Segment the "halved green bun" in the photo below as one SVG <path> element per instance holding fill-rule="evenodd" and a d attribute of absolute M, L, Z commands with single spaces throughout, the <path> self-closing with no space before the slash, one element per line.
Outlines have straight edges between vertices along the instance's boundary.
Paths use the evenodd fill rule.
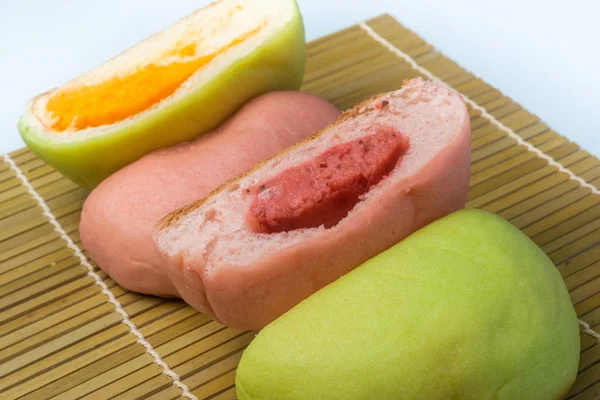
<path fill-rule="evenodd" d="M 190 15 L 98 67 L 61 86 L 30 100 L 19 123 L 19 130 L 28 147 L 43 160 L 80 185 L 91 189 L 113 172 L 154 150 L 192 139 L 217 127 L 249 100 L 269 91 L 299 89 L 303 77 L 305 58 L 304 27 L 295 0 L 221 0 Z"/>
<path fill-rule="evenodd" d="M 555 400 L 565 395 L 575 379 L 579 356 L 579 335 L 578 322 L 564 283 L 550 260 L 527 236 L 499 217 L 479 210 L 463 210 L 430 224 L 305 300 L 261 331 L 244 353 L 237 371 L 236 383 L 239 400 L 255 399 L 392 399 Z"/>

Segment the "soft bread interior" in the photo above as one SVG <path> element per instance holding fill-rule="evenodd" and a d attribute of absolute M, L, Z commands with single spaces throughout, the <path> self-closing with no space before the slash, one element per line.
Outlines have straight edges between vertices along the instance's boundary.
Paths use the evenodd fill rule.
<path fill-rule="evenodd" d="M 82 138 L 100 134 L 131 123 L 132 121 L 180 99 L 209 81 L 225 67 L 249 54 L 287 24 L 294 16 L 296 7 L 293 0 L 222 0 L 195 12 L 162 31 L 149 37 L 133 47 L 96 68 L 59 87 L 34 98 L 28 105 L 25 119 L 36 130 L 56 141 Z M 68 127 L 60 124 L 55 113 L 48 109 L 57 103 L 56 99 L 68 101 L 94 102 L 80 107 L 85 113 L 94 108 L 99 108 L 98 113 L 109 119 L 117 119 L 105 124 L 94 122 L 90 126 L 78 127 L 77 117 L 63 121 Z M 128 92 L 132 99 L 139 99 L 130 93 L 133 89 L 140 90 L 141 94 L 152 98 L 142 99 L 137 111 L 132 109 L 132 114 L 121 118 L 113 103 L 120 101 L 129 105 L 133 101 L 127 99 Z M 106 91 L 112 101 L 102 101 L 105 93 L 95 93 L 99 87 Z M 64 104 L 62 112 L 71 113 L 74 107 Z M 122 100 L 119 96 L 120 87 L 124 87 Z M 112 107 L 116 109 L 107 111 L 101 107 Z M 162 84 L 161 90 L 149 93 Z M 165 85 L 164 79 L 173 80 Z M 137 74 L 143 76 L 132 80 Z M 144 84 L 149 88 L 145 93 Z M 95 98 L 99 101 L 89 100 Z"/>
<path fill-rule="evenodd" d="M 326 233 L 325 227 L 308 228 L 276 233 L 255 233 L 247 226 L 245 218 L 252 201 L 252 195 L 247 193 L 253 188 L 283 171 L 311 159 L 328 149 L 338 144 L 351 141 L 371 133 L 373 125 L 382 124 L 395 128 L 408 140 L 409 148 L 396 164 L 391 173 L 363 195 L 345 218 L 329 229 L 334 230 L 343 229 L 349 219 L 383 194 L 389 186 L 415 174 L 460 134 L 465 119 L 464 104 L 459 97 L 442 86 L 416 78 L 409 82 L 400 90 L 383 95 L 346 113 L 336 122 L 314 136 L 281 153 L 239 178 L 225 185 L 204 200 L 169 215 L 160 223 L 156 235 L 156 241 L 163 252 L 170 256 L 194 260 L 210 269 L 222 264 L 245 266 L 273 253 Z"/>

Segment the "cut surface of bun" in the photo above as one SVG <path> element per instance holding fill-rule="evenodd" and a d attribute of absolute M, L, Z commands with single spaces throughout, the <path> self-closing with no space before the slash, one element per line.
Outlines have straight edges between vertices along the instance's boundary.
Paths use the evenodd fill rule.
<path fill-rule="evenodd" d="M 29 102 L 24 119 L 33 129 L 57 142 L 81 139 L 109 132 L 116 128 L 126 127 L 139 118 L 177 101 L 209 81 L 223 69 L 248 55 L 289 22 L 295 16 L 295 3 L 291 0 L 221 0 L 191 14 L 160 32 L 153 35 L 96 68 L 72 80 L 64 85 L 37 96 Z"/>
<path fill-rule="evenodd" d="M 344 113 L 338 121 L 304 141 L 282 152 L 213 192 L 205 198 L 164 217 L 155 230 L 155 242 L 168 261 L 168 271 L 176 286 L 188 286 L 179 292 L 191 304 L 227 324 L 242 328 L 260 328 L 315 291 L 336 279 L 422 226 L 465 205 L 469 179 L 470 123 L 465 104 L 458 95 L 437 84 L 419 79 L 407 81 L 401 90 L 380 95 Z M 311 161 L 360 144 L 386 131 L 392 132 L 401 144 L 393 165 L 375 180 L 365 180 L 360 168 L 368 168 L 366 156 L 345 168 L 358 171 L 347 180 L 343 172 L 333 172 L 331 181 L 368 182 L 352 195 L 350 204 L 343 198 L 346 210 L 335 219 L 318 226 L 313 223 L 304 227 L 293 225 L 267 232 L 250 223 L 253 203 L 262 196 L 272 196 L 264 182 L 274 182 L 299 168 L 309 168 Z M 285 210 L 293 218 L 315 202 L 299 206 L 292 199 Z"/>

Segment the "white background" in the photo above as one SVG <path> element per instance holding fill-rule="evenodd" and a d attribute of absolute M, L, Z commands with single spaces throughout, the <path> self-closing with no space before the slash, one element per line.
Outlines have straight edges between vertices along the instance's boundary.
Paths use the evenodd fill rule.
<path fill-rule="evenodd" d="M 366 1 L 336 0 L 299 0 L 309 41 L 379 14 L 388 12 L 460 64 L 486 80 L 539 116 L 560 133 L 575 141 L 596 155 L 600 155 L 600 124 L 597 117 L 600 106 L 600 21 L 600 0 L 549 1 L 521 0 L 486 1 L 482 0 L 370 0 Z M 23 144 L 16 130 L 16 124 L 27 99 L 60 84 L 129 47 L 145 37 L 210 2 L 202 0 L 0 0 L 0 153 L 20 148 Z"/>

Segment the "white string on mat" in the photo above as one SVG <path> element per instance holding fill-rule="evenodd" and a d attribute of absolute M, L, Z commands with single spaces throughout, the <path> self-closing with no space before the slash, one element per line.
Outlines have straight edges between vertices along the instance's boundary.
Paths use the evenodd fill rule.
<path fill-rule="evenodd" d="M 600 342 L 600 334 L 593 330 L 588 323 L 580 319 L 579 320 L 579 324 L 584 332 L 589 335 L 593 337 L 599 342 Z"/>
<path fill-rule="evenodd" d="M 178 374 L 172 370 L 146 339 L 131 320 L 129 316 L 117 299 L 99 275 L 95 272 L 93 267 L 79 248 L 68 235 L 51 211 L 45 200 L 40 196 L 14 161 L 8 154 L 4 154 L 3 157 L 13 170 L 31 195 L 39 204 L 43 211 L 43 215 L 45 215 L 53 226 L 55 230 L 79 259 L 81 263 L 88 271 L 87 275 L 93 278 L 96 284 L 101 288 L 101 292 L 107 296 L 110 303 L 114 305 L 116 311 L 121 317 L 123 322 L 129 329 L 130 333 L 136 337 L 138 343 L 144 347 L 146 352 L 154 359 L 154 362 L 162 368 L 164 374 L 171 378 L 174 385 L 182 391 L 182 396 L 191 400 L 199 400 L 196 396 L 191 393 L 187 385 L 182 382 Z"/>
<path fill-rule="evenodd" d="M 411 65 L 413 69 L 418 71 L 429 79 L 442 85 L 451 91 L 461 96 L 464 100 L 472 108 L 479 111 L 481 116 L 487 119 L 493 124 L 516 140 L 516 142 L 546 161 L 560 171 L 568 175 L 570 179 L 576 181 L 583 187 L 590 189 L 592 193 L 600 195 L 600 191 L 594 186 L 587 182 L 546 154 L 525 140 L 511 129 L 499 121 L 492 115 L 488 113 L 486 109 L 475 102 L 465 95 L 455 90 L 445 82 L 420 65 L 410 56 L 399 49 L 379 34 L 365 22 L 361 22 L 359 25 L 370 37 L 381 44 L 387 49 Z M 584 321 L 579 318 L 579 324 L 584 332 L 593 337 L 600 343 L 600 334 L 596 332 Z"/>

